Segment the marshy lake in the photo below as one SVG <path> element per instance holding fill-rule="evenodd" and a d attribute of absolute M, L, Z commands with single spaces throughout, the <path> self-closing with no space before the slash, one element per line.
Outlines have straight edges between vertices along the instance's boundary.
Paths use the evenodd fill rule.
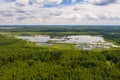
<path fill-rule="evenodd" d="M 77 35 L 63 36 L 61 37 L 57 36 L 53 38 L 48 35 L 38 35 L 36 36 L 17 36 L 17 38 L 22 39 L 33 42 L 35 42 L 39 45 L 42 46 L 58 44 L 59 42 L 59 44 L 62 43 L 76 44 L 76 47 L 82 49 L 87 49 L 88 50 L 97 48 L 100 49 L 114 47 L 119 47 L 109 42 L 106 42 L 102 36 L 97 36 L 83 35 Z"/>

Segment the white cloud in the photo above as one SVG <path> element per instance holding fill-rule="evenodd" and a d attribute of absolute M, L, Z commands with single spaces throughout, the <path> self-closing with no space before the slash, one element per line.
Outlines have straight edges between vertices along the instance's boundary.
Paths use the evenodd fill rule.
<path fill-rule="evenodd" d="M 34 0 L 32 5 L 29 4 L 29 0 L 16 0 L 15 2 L 9 3 L 5 3 L 5 2 L 1 0 L 0 6 L 0 23 L 10 23 L 27 24 L 31 24 L 29 23 L 38 24 L 86 24 L 96 24 L 100 23 L 107 24 L 120 24 L 120 7 L 119 9 L 120 3 L 118 2 L 116 2 L 116 3 L 104 6 L 99 6 L 93 5 L 97 3 L 102 3 L 106 1 L 111 1 L 109 0 L 89 0 L 89 3 L 86 2 L 81 4 L 76 4 L 65 6 L 64 4 L 63 6 L 61 5 L 57 7 L 50 7 L 52 8 L 47 7 L 43 7 L 44 4 L 51 4 L 49 5 L 59 4 L 63 1 L 61 0 Z M 72 1 L 75 2 L 75 0 Z"/>
<path fill-rule="evenodd" d="M 41 5 L 47 4 L 51 4 L 51 5 L 55 4 L 59 4 L 63 1 L 61 0 L 33 0 L 33 2 L 34 2 Z"/>
<path fill-rule="evenodd" d="M 73 3 L 77 0 L 72 0 L 72 4 Z"/>
<path fill-rule="evenodd" d="M 16 0 L 16 2 L 15 3 L 20 6 L 23 6 L 28 5 L 29 1 L 30 0 Z"/>
<path fill-rule="evenodd" d="M 92 4 L 99 5 L 106 5 L 112 3 L 114 3 L 119 0 L 85 0 Z"/>

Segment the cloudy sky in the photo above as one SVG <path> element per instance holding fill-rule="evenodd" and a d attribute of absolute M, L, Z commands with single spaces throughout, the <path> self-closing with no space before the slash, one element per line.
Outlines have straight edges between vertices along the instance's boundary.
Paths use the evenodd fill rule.
<path fill-rule="evenodd" d="M 81 24 L 79 25 L 87 24 L 85 25 L 94 24 L 111 24 L 120 25 L 120 0 L 0 0 L 0 24 Z"/>

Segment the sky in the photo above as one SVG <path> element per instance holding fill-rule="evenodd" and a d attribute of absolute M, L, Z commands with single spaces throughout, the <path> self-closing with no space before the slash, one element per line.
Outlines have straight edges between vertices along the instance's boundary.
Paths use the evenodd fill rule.
<path fill-rule="evenodd" d="M 47 25 L 51 24 L 52 25 L 89 25 L 95 24 L 100 25 L 120 25 L 120 0 L 0 0 L 0 23 L 1 25 L 10 24 L 28 24 Z"/>

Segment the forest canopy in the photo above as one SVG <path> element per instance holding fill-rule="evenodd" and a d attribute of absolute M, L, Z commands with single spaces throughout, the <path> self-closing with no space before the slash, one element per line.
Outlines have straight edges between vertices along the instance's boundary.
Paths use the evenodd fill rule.
<path fill-rule="evenodd" d="M 28 42 L 24 40 L 14 38 L 9 35 L 8 36 L 9 32 L 5 32 L 8 33 L 3 35 L 1 31 L 0 38 L 0 80 L 119 80 L 120 78 L 120 48 L 115 48 L 99 50 L 81 50 L 73 48 L 73 45 L 67 44 L 63 44 L 52 46 L 39 46 L 32 42 Z M 114 33 L 117 35 L 109 34 L 109 30 L 108 32 L 101 33 L 104 34 L 104 37 L 111 39 L 117 43 L 119 44 L 119 39 L 120 41 L 119 34 L 120 33 Z M 14 34 L 11 32 L 10 32 L 10 33 Z"/>

